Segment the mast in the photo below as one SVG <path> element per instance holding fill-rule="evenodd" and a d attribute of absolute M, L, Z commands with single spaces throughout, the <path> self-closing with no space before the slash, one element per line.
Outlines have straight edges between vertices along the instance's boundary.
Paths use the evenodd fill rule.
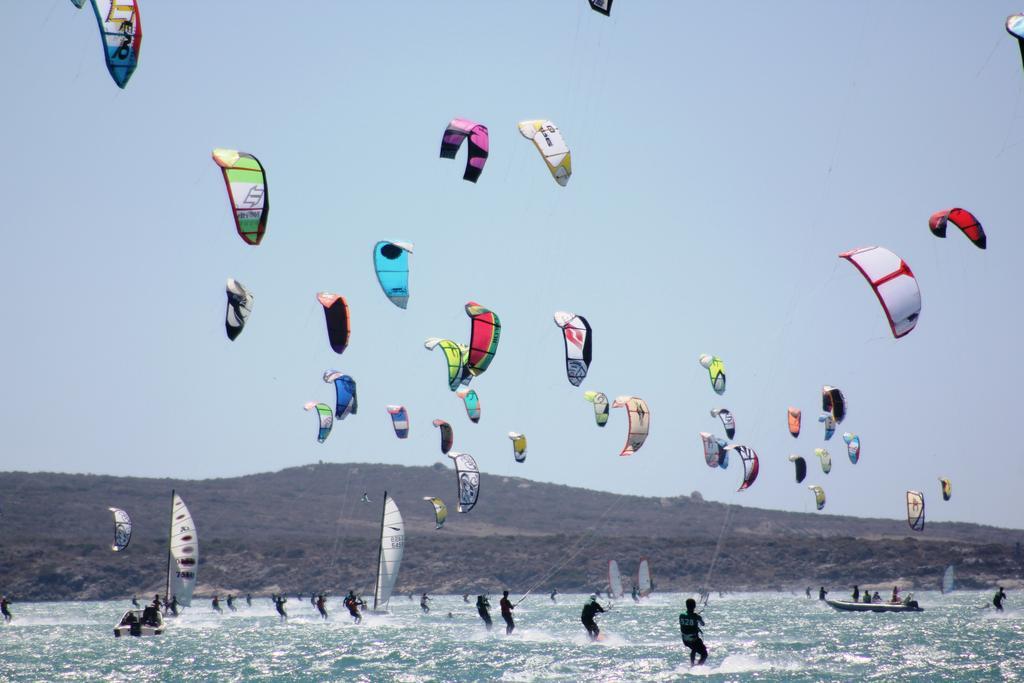
<path fill-rule="evenodd" d="M 171 522 L 168 527 L 169 537 L 168 535 L 167 558 L 167 567 L 165 577 L 165 595 L 164 593 L 165 610 L 166 612 L 166 604 L 168 599 L 171 564 L 172 560 L 171 549 L 171 544 L 173 537 L 174 505 L 175 490 L 172 488 Z"/>
<path fill-rule="evenodd" d="M 384 519 L 386 512 L 387 492 L 385 489 L 382 504 L 381 528 L 378 553 L 378 567 L 374 590 L 374 603 L 373 610 L 377 612 L 378 602 L 378 593 L 380 585 L 381 562 L 383 546 L 383 537 Z"/>

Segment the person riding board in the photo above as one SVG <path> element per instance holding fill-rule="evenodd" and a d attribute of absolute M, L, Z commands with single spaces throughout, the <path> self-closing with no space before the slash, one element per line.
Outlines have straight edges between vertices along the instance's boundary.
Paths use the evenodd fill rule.
<path fill-rule="evenodd" d="M 636 602 L 639 602 L 639 594 L 637 586 L 634 584 L 632 587 L 631 595 L 633 600 Z"/>
<path fill-rule="evenodd" d="M 581 621 L 585 627 L 591 640 L 597 640 L 600 634 L 600 630 L 595 620 L 596 613 L 606 612 L 598 602 L 596 594 L 591 596 L 589 600 L 584 606 L 581 615 Z"/>
<path fill-rule="evenodd" d="M 478 613 L 485 624 L 487 630 L 492 629 L 492 621 L 489 612 L 490 604 L 487 595 L 478 595 L 476 605 Z"/>
<path fill-rule="evenodd" d="M 220 605 L 218 595 L 214 594 L 213 598 L 211 603 L 214 610 L 219 613 L 224 613 Z"/>
<path fill-rule="evenodd" d="M 998 591 L 994 596 L 992 602 L 997 611 L 1004 612 L 1002 603 L 1006 598 L 1006 594 L 1003 588 L 997 585 Z"/>
<path fill-rule="evenodd" d="M 469 603 L 469 595 L 467 594 L 463 594 L 463 600 L 465 603 Z"/>
<path fill-rule="evenodd" d="M 829 592 L 825 590 L 823 586 L 819 588 L 819 600 L 826 600 L 826 596 L 827 594 Z"/>
<path fill-rule="evenodd" d="M 353 590 L 350 590 L 343 602 L 344 606 L 348 609 L 356 624 L 361 623 L 362 617 L 361 613 L 359 609 L 360 605 L 364 603 L 357 598 Z"/>
<path fill-rule="evenodd" d="M 430 609 L 429 604 L 430 599 L 427 593 L 423 593 L 421 597 L 420 604 L 421 609 L 423 613 L 429 613 Z"/>
<path fill-rule="evenodd" d="M 556 587 L 555 589 L 553 589 L 550 595 L 550 598 L 553 603 L 557 603 L 557 596 L 558 592 Z"/>
<path fill-rule="evenodd" d="M 234 605 L 234 595 L 228 594 L 226 599 L 226 603 L 230 611 L 237 611 Z"/>
<path fill-rule="evenodd" d="M 165 608 L 171 612 L 174 616 L 178 616 L 178 606 L 179 604 L 175 593 L 172 597 L 170 602 L 165 604 Z"/>
<path fill-rule="evenodd" d="M 325 605 L 326 603 L 326 599 L 323 594 L 317 596 L 315 605 L 319 613 L 325 621 L 328 617 Z"/>
<path fill-rule="evenodd" d="M 281 621 L 286 621 L 288 616 L 283 605 L 287 602 L 287 598 L 282 595 L 273 595 L 272 598 L 274 602 L 276 610 L 280 617 Z"/>
<path fill-rule="evenodd" d="M 247 593 L 246 598 L 246 602 L 248 607 L 251 607 L 252 603 L 252 598 L 251 593 Z"/>
<path fill-rule="evenodd" d="M 514 621 L 511 612 L 515 607 L 508 598 L 509 590 L 503 591 L 503 596 L 499 603 L 501 611 L 501 614 L 506 624 L 506 635 L 510 635 L 513 631 L 515 627 Z"/>
<path fill-rule="evenodd" d="M 691 666 L 695 666 L 696 655 L 700 654 L 700 661 L 696 665 L 703 665 L 707 659 L 708 653 L 705 645 L 700 637 L 704 623 L 702 616 L 696 612 L 696 601 L 689 597 L 686 601 L 686 612 L 679 614 L 679 624 L 683 643 L 690 651 Z"/>

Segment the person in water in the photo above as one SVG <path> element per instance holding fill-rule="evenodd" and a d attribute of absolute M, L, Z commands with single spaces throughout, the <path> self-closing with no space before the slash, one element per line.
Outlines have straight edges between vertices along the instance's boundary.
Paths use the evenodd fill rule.
<path fill-rule="evenodd" d="M 556 587 L 555 589 L 553 589 L 550 595 L 550 598 L 553 603 L 557 603 L 557 596 L 558 592 Z"/>
<path fill-rule="evenodd" d="M 133 595 L 131 601 L 133 606 L 137 608 L 141 607 L 140 606 L 135 595 Z"/>
<path fill-rule="evenodd" d="M 281 621 L 287 621 L 288 616 L 283 605 L 287 602 L 287 598 L 282 595 L 276 595 L 271 597 L 274 602 L 277 613 L 278 612 Z"/>
<path fill-rule="evenodd" d="M 233 595 L 229 594 L 226 599 L 226 603 L 230 611 L 237 611 L 234 605 L 234 601 L 235 599 Z"/>
<path fill-rule="evenodd" d="M 325 621 L 328 617 L 325 605 L 326 605 L 326 598 L 321 594 L 317 596 L 315 605 L 319 613 Z"/>
<path fill-rule="evenodd" d="M 585 627 L 591 640 L 597 640 L 600 630 L 595 620 L 596 614 L 605 611 L 602 606 L 598 603 L 597 594 L 591 596 L 589 600 L 584 606 L 581 615 L 581 621 Z"/>
<path fill-rule="evenodd" d="M 179 604 L 177 600 L 176 593 L 172 598 L 170 602 L 165 604 L 165 608 L 171 611 L 174 616 L 178 616 L 178 606 Z"/>
<path fill-rule="evenodd" d="M 252 603 L 252 598 L 251 593 L 247 593 L 246 598 L 247 607 L 251 607 Z"/>
<path fill-rule="evenodd" d="M 699 653 L 700 659 L 696 665 L 703 665 L 707 659 L 708 653 L 705 645 L 700 637 L 704 623 L 702 616 L 696 612 L 696 601 L 689 597 L 686 601 L 686 612 L 679 614 L 679 624 L 683 643 L 690 651 L 691 666 L 694 666 L 696 657 Z"/>
<path fill-rule="evenodd" d="M 515 625 L 512 615 L 512 611 L 515 607 L 508 598 L 509 591 L 505 590 L 502 598 L 499 602 L 502 617 L 506 624 L 506 635 L 510 635 L 514 631 Z"/>
<path fill-rule="evenodd" d="M 825 590 L 823 586 L 819 588 L 819 600 L 826 600 L 826 596 L 827 594 L 829 592 Z"/>
<path fill-rule="evenodd" d="M 487 595 L 478 595 L 476 605 L 478 613 L 485 624 L 487 630 L 491 630 L 492 626 L 492 620 L 489 613 L 490 604 Z"/>
<path fill-rule="evenodd" d="M 806 589 L 805 593 L 807 598 L 810 598 L 811 596 L 811 588 L 808 586 Z"/>
<path fill-rule="evenodd" d="M 10 623 L 13 617 L 9 609 L 10 604 L 11 604 L 6 595 L 3 595 L 0 599 L 0 613 L 2 613 L 3 619 L 5 623 Z"/>
<path fill-rule="evenodd" d="M 632 587 L 631 595 L 633 600 L 636 602 L 639 602 L 639 595 L 637 586 L 634 584 Z"/>
<path fill-rule="evenodd" d="M 1006 598 L 1006 593 L 1002 587 L 997 586 L 998 590 L 994 596 L 992 602 L 997 611 L 1001 612 L 1005 610 L 1003 610 L 1003 602 Z"/>
<path fill-rule="evenodd" d="M 469 603 L 469 595 L 467 594 L 463 594 L 463 600 L 465 603 Z"/>
<path fill-rule="evenodd" d="M 421 598 L 420 602 L 420 606 L 423 613 L 429 613 L 430 609 L 429 604 L 430 599 L 427 593 L 424 593 Z"/>
<path fill-rule="evenodd" d="M 364 603 L 356 597 L 353 590 L 350 590 L 343 602 L 344 606 L 347 608 L 355 623 L 361 623 L 362 617 L 359 607 Z"/>
<path fill-rule="evenodd" d="M 853 589 L 852 598 L 853 602 L 860 602 L 860 591 L 858 586 L 854 584 Z"/>
<path fill-rule="evenodd" d="M 218 595 L 215 594 L 211 602 L 212 607 L 215 611 L 219 613 L 224 613 L 220 605 Z"/>

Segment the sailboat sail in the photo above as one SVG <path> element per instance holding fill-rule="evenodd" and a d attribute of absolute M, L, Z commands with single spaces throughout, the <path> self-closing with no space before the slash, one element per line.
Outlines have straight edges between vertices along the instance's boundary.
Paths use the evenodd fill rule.
<path fill-rule="evenodd" d="M 955 590 L 955 570 L 953 565 L 949 565 L 945 570 L 942 581 L 942 594 L 949 593 Z"/>
<path fill-rule="evenodd" d="M 609 560 L 609 570 L 608 568 L 610 589 L 613 598 L 618 598 L 622 597 L 624 593 L 622 583 L 620 571 L 616 560 Z"/>
<path fill-rule="evenodd" d="M 381 539 L 379 551 L 379 563 L 375 588 L 373 609 L 376 611 L 387 606 L 396 581 L 404 549 L 404 522 L 395 501 L 385 491 L 381 527 Z"/>
<path fill-rule="evenodd" d="M 646 558 L 642 558 L 638 570 L 638 581 L 637 583 L 640 595 L 645 597 L 651 593 L 652 589 L 651 577 L 648 560 Z"/>
<path fill-rule="evenodd" d="M 198 562 L 198 545 L 197 534 L 192 516 L 180 496 L 172 491 L 172 507 L 167 579 L 165 599 L 177 598 L 177 603 L 182 606 L 190 606 L 193 592 L 196 582 L 196 574 Z"/>

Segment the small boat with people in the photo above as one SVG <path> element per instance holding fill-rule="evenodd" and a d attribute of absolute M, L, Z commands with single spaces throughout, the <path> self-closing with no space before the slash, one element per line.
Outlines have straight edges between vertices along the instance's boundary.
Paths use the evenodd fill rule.
<path fill-rule="evenodd" d="M 861 602 L 827 599 L 823 600 L 832 608 L 841 611 L 866 612 L 920 612 L 924 611 L 913 597 L 909 596 L 903 600 L 898 602 Z"/>
<path fill-rule="evenodd" d="M 125 612 L 118 624 L 114 629 L 114 637 L 130 636 L 137 637 L 153 636 L 163 634 L 164 624 L 158 608 L 148 605 L 144 610 L 129 610 Z"/>

